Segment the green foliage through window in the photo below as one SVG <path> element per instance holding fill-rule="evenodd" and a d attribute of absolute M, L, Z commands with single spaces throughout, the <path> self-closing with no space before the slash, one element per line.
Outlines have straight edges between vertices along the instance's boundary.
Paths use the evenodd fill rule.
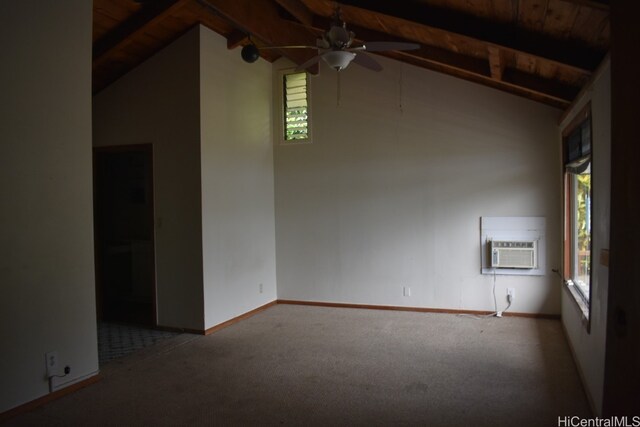
<path fill-rule="evenodd" d="M 297 73 L 285 74 L 283 78 L 284 104 L 284 137 L 285 141 L 294 141 L 305 140 L 309 138 L 308 96 L 307 83 L 307 75 L 305 72 Z"/>
<path fill-rule="evenodd" d="M 591 252 L 591 175 L 590 169 L 582 173 L 573 175 L 574 186 L 575 190 L 574 207 L 574 215 L 575 219 L 573 240 L 574 238 L 574 254 L 572 278 L 574 282 L 579 288 L 585 300 L 588 301 L 590 297 Z"/>
<path fill-rule="evenodd" d="M 577 182 L 577 215 L 578 237 L 578 249 L 581 251 L 589 251 L 591 247 L 591 222 L 589 217 L 591 200 L 591 173 L 584 173 L 576 176 Z"/>

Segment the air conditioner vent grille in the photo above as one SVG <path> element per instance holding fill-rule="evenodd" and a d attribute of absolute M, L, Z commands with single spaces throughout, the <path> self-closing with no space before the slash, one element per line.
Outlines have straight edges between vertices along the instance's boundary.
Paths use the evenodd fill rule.
<path fill-rule="evenodd" d="M 530 269 L 537 268 L 537 241 L 491 241 L 491 267 L 496 268 L 515 268 Z"/>

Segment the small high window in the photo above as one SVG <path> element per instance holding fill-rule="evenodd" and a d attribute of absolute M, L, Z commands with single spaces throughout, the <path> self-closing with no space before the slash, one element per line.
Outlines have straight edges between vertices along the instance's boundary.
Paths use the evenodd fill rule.
<path fill-rule="evenodd" d="M 283 137 L 285 142 L 310 142 L 309 96 L 307 72 L 295 72 L 293 73 L 284 73 L 283 78 Z"/>

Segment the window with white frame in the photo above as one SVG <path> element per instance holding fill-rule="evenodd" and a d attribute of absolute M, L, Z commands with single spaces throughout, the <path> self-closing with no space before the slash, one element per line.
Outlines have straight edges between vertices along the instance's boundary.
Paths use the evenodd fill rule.
<path fill-rule="evenodd" d="M 284 142 L 310 142 L 311 133 L 310 118 L 310 106 L 308 76 L 306 72 L 288 72 L 283 74 L 282 80 L 283 104 L 282 124 L 283 138 Z"/>

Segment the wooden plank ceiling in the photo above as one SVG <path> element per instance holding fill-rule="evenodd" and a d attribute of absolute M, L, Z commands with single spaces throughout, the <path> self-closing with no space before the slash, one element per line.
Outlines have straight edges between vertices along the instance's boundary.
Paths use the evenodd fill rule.
<path fill-rule="evenodd" d="M 420 50 L 379 53 L 384 56 L 488 86 L 560 108 L 567 108 L 607 53 L 610 42 L 609 0 L 409 0 L 398 2 L 383 0 L 341 0 L 340 5 L 343 19 L 359 41 L 399 41 L 420 43 Z M 258 46 L 315 45 L 316 38 L 328 28 L 337 3 L 329 0 L 94 0 L 93 47 L 93 89 L 95 94 L 196 25 L 201 24 L 224 36 L 230 49 L 250 43 L 249 38 Z M 273 61 L 284 55 L 299 65 L 317 54 L 314 49 L 266 49 L 260 51 L 264 59 Z M 318 74 L 318 65 L 308 70 Z"/>

